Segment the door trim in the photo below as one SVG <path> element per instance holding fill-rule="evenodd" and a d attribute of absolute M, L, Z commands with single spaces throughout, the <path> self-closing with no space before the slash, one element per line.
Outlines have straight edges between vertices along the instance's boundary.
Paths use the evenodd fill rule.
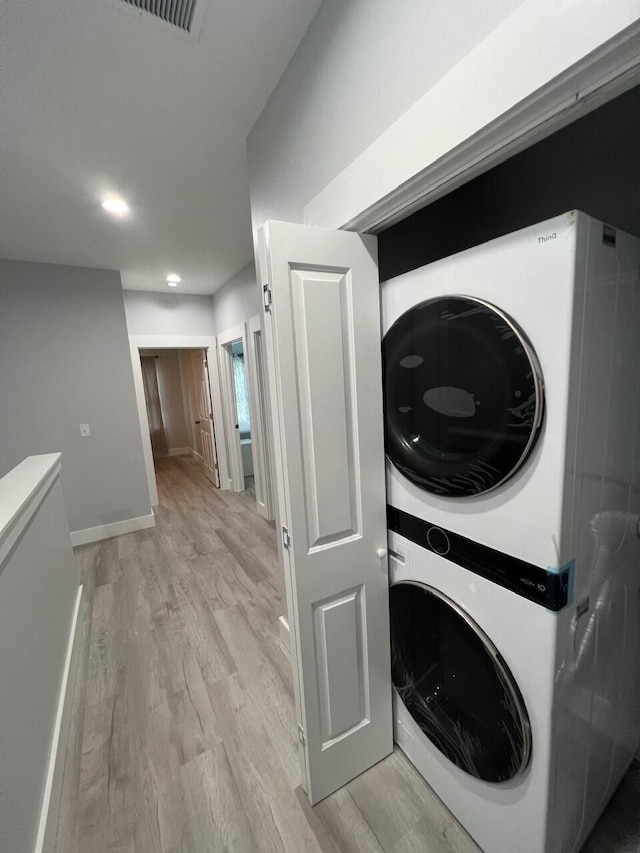
<path fill-rule="evenodd" d="M 584 0 L 560 11 L 554 3 L 527 0 L 305 206 L 304 223 L 340 229 L 377 233 L 399 221 L 640 83 L 640 22 L 635 4 L 620 1 L 617 9 L 589 0 Z M 476 98 L 480 80 L 485 96 L 480 104 Z M 447 117 L 434 134 L 434 118 Z M 559 27 L 569 35 L 559 40 Z M 496 54 L 505 57 L 501 63 L 495 63 Z M 505 90 L 504 79 L 512 80 Z"/>
<path fill-rule="evenodd" d="M 235 389 L 233 374 L 232 356 L 227 348 L 235 341 L 241 340 L 246 363 L 247 344 L 246 339 L 246 323 L 241 323 L 216 336 L 217 348 L 218 369 L 220 380 L 221 408 L 225 439 L 228 468 L 229 487 L 235 492 L 244 491 L 244 473 L 239 432 L 236 423 L 237 419 Z"/>
<path fill-rule="evenodd" d="M 215 365 L 215 369 L 209 371 L 214 424 L 222 423 L 219 379 L 216 355 L 216 340 L 214 336 L 194 335 L 129 335 L 129 342 L 136 400 L 149 493 L 152 508 L 159 503 L 156 478 L 150 439 L 140 360 L 139 349 L 202 349 L 206 351 L 209 365 Z M 218 449 L 218 460 L 221 488 L 228 488 L 228 463 L 223 441 Z"/>
<path fill-rule="evenodd" d="M 265 340 L 259 315 L 250 319 L 247 324 L 247 347 L 245 353 L 245 361 L 249 390 L 249 401 L 251 420 L 252 447 L 256 488 L 256 500 L 258 511 L 267 521 L 275 518 L 273 503 L 272 486 L 272 467 L 268 409 L 268 396 L 266 386 L 266 367 Z M 259 335 L 261 351 L 259 356 L 256 343 Z"/>

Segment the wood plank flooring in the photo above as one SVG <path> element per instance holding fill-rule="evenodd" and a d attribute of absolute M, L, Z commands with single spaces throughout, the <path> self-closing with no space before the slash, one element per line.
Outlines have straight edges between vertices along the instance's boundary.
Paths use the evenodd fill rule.
<path fill-rule="evenodd" d="M 277 619 L 281 612 L 274 528 L 257 515 L 250 491 L 238 495 L 214 489 L 190 458 L 176 457 L 158 463 L 159 508 L 156 528 L 76 549 L 77 564 L 93 597 L 88 659 L 76 682 L 77 721 L 68 751 L 55 849 L 57 853 L 202 853 L 225 851 L 272 853 L 477 853 L 478 849 L 399 751 L 312 809 L 300 785 L 290 664 L 279 639 Z M 613 803 L 587 844 L 588 852 L 640 850 L 640 846 L 610 846 L 609 841 L 627 845 L 639 839 L 638 774 L 636 769 L 622 785 L 622 806 Z"/>

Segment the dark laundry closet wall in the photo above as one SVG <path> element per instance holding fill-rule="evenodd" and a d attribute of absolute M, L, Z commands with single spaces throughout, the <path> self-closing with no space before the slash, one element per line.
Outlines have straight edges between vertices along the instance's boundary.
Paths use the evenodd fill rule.
<path fill-rule="evenodd" d="M 383 232 L 379 236 L 380 280 L 385 280 L 468 248 L 575 208 L 640 237 L 640 86 L 625 93 L 471 181 Z"/>

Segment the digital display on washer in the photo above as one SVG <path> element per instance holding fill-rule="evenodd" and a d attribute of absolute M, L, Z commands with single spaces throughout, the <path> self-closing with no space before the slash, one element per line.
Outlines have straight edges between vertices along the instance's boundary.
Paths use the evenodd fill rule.
<path fill-rule="evenodd" d="M 385 444 L 388 457 L 402 474 L 424 490 L 443 496 L 466 497 L 490 491 L 512 476 L 522 465 L 534 446 L 542 422 L 544 403 L 541 370 L 533 348 L 515 322 L 496 307 L 475 298 L 460 296 L 447 296 L 424 301 L 401 315 L 385 334 L 383 341 Z"/>
<path fill-rule="evenodd" d="M 476 778 L 495 783 L 505 782 L 515 777 L 527 766 L 531 752 L 531 727 L 523 699 L 512 674 L 499 652 L 473 619 L 444 594 L 430 586 L 414 582 L 399 582 L 390 587 L 390 610 L 392 681 L 400 698 L 413 718 L 430 741 L 453 763 Z"/>
<path fill-rule="evenodd" d="M 569 599 L 570 575 L 568 568 L 558 572 L 550 571 L 490 548 L 387 505 L 387 523 L 389 529 L 448 560 L 533 602 L 553 611 L 559 611 L 567 605 Z"/>

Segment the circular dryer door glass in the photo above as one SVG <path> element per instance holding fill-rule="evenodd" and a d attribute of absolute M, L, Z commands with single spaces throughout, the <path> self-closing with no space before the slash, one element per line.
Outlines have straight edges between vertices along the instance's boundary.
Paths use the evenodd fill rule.
<path fill-rule="evenodd" d="M 533 448 L 542 421 L 543 391 L 541 371 L 532 347 L 513 321 L 495 307 L 476 299 L 454 296 L 428 300 L 407 311 L 389 329 L 383 340 L 383 357 L 385 404 L 385 442 L 387 455 L 400 472 L 423 489 L 439 495 L 457 497 L 476 495 L 493 489 L 517 471 Z"/>
<path fill-rule="evenodd" d="M 476 623 L 450 599 L 431 587 L 411 582 L 402 582 L 392 586 L 390 592 L 392 656 L 392 680 L 398 695 L 413 718 L 432 743 L 458 767 L 477 778 L 494 783 L 509 781 L 526 767 L 531 753 L 531 730 L 523 700 L 511 673 L 501 656 Z"/>

